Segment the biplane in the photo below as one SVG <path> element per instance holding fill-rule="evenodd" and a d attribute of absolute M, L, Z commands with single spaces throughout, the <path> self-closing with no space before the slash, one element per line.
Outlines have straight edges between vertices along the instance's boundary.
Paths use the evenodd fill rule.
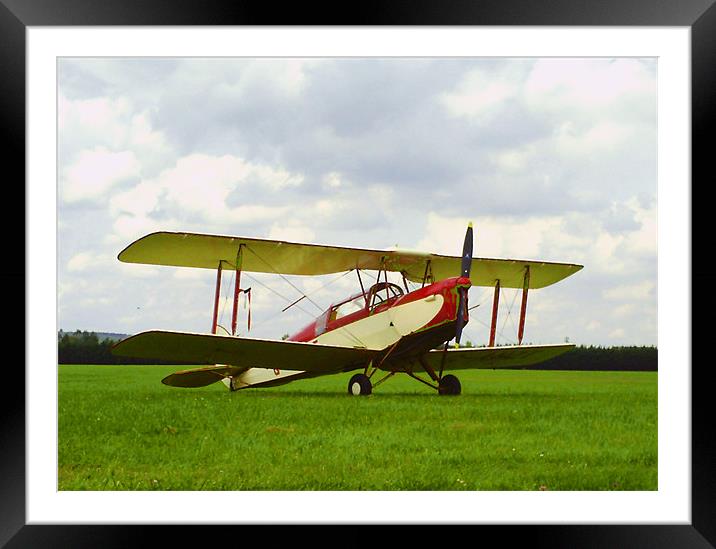
<path fill-rule="evenodd" d="M 117 257 L 122 262 L 217 270 L 211 334 L 158 330 L 146 331 L 124 339 L 113 347 L 113 354 L 144 359 L 176 360 L 199 366 L 171 374 L 161 381 L 174 387 L 200 387 L 221 381 L 232 391 L 253 387 L 271 387 L 306 378 L 357 370 L 348 383 L 349 395 L 370 395 L 375 387 L 396 374 L 405 374 L 435 389 L 439 395 L 460 395 L 462 385 L 452 372 L 467 369 L 516 368 L 538 363 L 573 349 L 574 344 L 522 345 L 529 290 L 547 287 L 581 270 L 578 264 L 473 257 L 473 224 L 468 225 L 461 256 L 450 256 L 407 250 L 376 250 L 289 242 L 264 239 L 177 232 L 158 232 L 146 235 L 126 247 Z M 286 340 L 257 339 L 236 334 L 239 297 L 250 289 L 241 289 L 241 272 L 312 276 L 355 271 L 358 292 L 326 308 L 321 315 Z M 487 347 L 459 347 L 462 332 L 469 319 L 468 290 L 472 285 L 494 288 L 490 333 Z M 508 287 L 522 292 L 517 345 L 495 346 L 500 290 Z M 222 275 L 227 269 L 234 271 L 231 329 L 222 329 L 217 322 Z M 399 273 L 404 286 L 388 281 L 388 273 Z M 365 284 L 362 273 L 377 272 L 372 285 Z M 408 282 L 421 285 L 410 292 Z"/>

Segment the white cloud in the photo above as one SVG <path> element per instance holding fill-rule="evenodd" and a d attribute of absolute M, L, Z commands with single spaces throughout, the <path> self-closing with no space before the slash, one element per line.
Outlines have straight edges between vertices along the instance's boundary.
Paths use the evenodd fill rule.
<path fill-rule="evenodd" d="M 94 144 L 95 146 L 102 145 L 113 149 L 126 146 L 129 129 L 127 123 L 131 116 L 132 111 L 130 101 L 124 97 L 120 97 L 113 99 L 106 97 L 72 100 L 66 98 L 60 90 L 58 104 L 58 127 L 60 144 L 69 139 Z"/>
<path fill-rule="evenodd" d="M 109 201 L 109 212 L 111 216 L 117 217 L 123 214 L 129 214 L 132 216 L 145 216 L 156 209 L 159 198 L 163 190 L 160 184 L 154 180 L 142 181 L 132 188 L 120 193 L 114 194 Z"/>
<path fill-rule="evenodd" d="M 639 60 L 625 58 L 612 60 L 604 59 L 553 58 L 536 60 L 525 86 L 525 96 L 533 107 L 538 109 L 571 108 L 586 109 L 605 106 L 626 96 L 645 96 L 654 97 L 656 91 L 654 77 Z"/>
<path fill-rule="evenodd" d="M 650 279 L 655 274 L 645 270 L 645 263 L 656 258 L 656 243 L 655 206 L 647 210 L 641 209 L 636 200 L 628 200 L 628 206 L 640 223 L 637 230 L 627 229 L 611 233 L 603 228 L 609 217 L 597 217 L 591 212 L 573 213 L 568 216 L 488 216 L 472 219 L 474 226 L 474 255 L 478 257 L 489 257 L 561 261 L 582 264 L 592 276 L 607 276 L 611 278 L 640 275 Z M 414 247 L 423 251 L 455 255 L 460 255 L 463 236 L 469 219 L 443 216 L 434 212 L 429 212 L 424 235 Z M 648 285 L 628 289 L 641 296 L 648 289 Z M 638 284 L 650 284 L 642 279 Z"/>
<path fill-rule="evenodd" d="M 106 97 L 99 97 L 88 99 L 67 99 L 60 88 L 58 104 L 58 131 L 60 149 L 64 158 L 75 158 L 83 148 L 100 148 L 114 152 L 127 151 L 140 161 L 144 172 L 152 172 L 172 155 L 171 149 L 163 133 L 152 128 L 148 111 L 138 111 L 132 101 L 125 97 L 112 98 Z"/>
<path fill-rule="evenodd" d="M 176 229 L 190 229 L 182 219 L 194 219 L 192 225 L 200 225 L 205 232 L 208 226 L 231 227 L 235 225 L 270 222 L 283 217 L 288 210 L 288 206 L 257 203 L 257 192 L 278 191 L 300 185 L 303 180 L 302 176 L 266 165 L 252 163 L 231 155 L 215 156 L 203 154 L 194 154 L 179 159 L 173 167 L 163 170 L 156 178 L 143 180 L 133 188 L 115 194 L 110 201 L 110 213 L 115 219 L 113 226 L 116 234 L 123 239 L 135 238 L 150 231 Z"/>
<path fill-rule="evenodd" d="M 220 100 L 225 99 L 236 100 L 246 95 L 252 95 L 259 93 L 274 93 L 286 98 L 295 98 L 303 92 L 308 82 L 307 72 L 317 61 L 310 59 L 299 59 L 276 59 L 246 60 L 239 64 L 231 67 L 234 77 L 227 80 L 226 76 L 227 66 L 225 60 L 194 60 L 185 62 L 185 68 L 191 69 L 182 72 L 187 76 L 193 77 L 191 85 L 196 85 L 197 79 L 196 70 L 205 77 L 197 80 L 205 82 L 213 80 L 219 82 L 213 93 Z"/>
<path fill-rule="evenodd" d="M 622 328 L 617 328 L 609 333 L 609 337 L 613 339 L 617 339 L 619 340 L 624 338 L 625 336 L 625 330 Z"/>
<path fill-rule="evenodd" d="M 240 159 L 227 155 L 219 158 L 201 154 L 195 154 L 179 159 L 175 167 L 164 171 L 159 177 L 159 183 L 169 200 L 186 212 L 201 212 L 207 215 L 225 210 L 227 197 L 235 185 L 249 174 L 248 165 Z"/>
<path fill-rule="evenodd" d="M 639 229 L 628 234 L 624 244 L 624 252 L 632 256 L 643 257 L 656 257 L 658 248 L 657 233 L 657 205 L 655 201 L 649 208 L 643 208 L 638 199 L 632 198 L 624 204 L 634 212 L 634 220 L 639 223 Z"/>
<path fill-rule="evenodd" d="M 654 281 L 650 280 L 646 280 L 633 284 L 616 286 L 603 290 L 602 294 L 605 299 L 617 301 L 640 301 L 655 299 L 655 289 L 656 285 Z"/>
<path fill-rule="evenodd" d="M 587 324 L 586 329 L 588 331 L 595 331 L 601 328 L 601 326 L 602 326 L 600 322 L 596 320 L 592 320 Z"/>
<path fill-rule="evenodd" d="M 625 237 L 622 235 L 614 235 L 607 233 L 598 233 L 589 251 L 592 265 L 594 269 L 605 273 L 616 274 L 622 272 L 625 268 L 624 258 L 619 256 L 618 251 L 619 247 L 623 242 Z"/>
<path fill-rule="evenodd" d="M 60 184 L 61 195 L 65 202 L 91 201 L 106 200 L 108 191 L 115 185 L 129 178 L 139 176 L 140 166 L 135 156 L 131 151 L 111 152 L 102 146 L 94 149 L 82 151 L 75 162 L 65 169 Z"/>
<path fill-rule="evenodd" d="M 147 113 L 140 113 L 132 116 L 129 128 L 128 142 L 129 146 L 137 148 L 146 149 L 155 153 L 169 148 L 163 133 L 155 130 L 151 126 Z"/>
<path fill-rule="evenodd" d="M 219 157 L 202 154 L 194 154 L 179 159 L 175 166 L 161 173 L 157 182 L 171 206 L 178 207 L 182 212 L 198 214 L 205 218 L 229 224 L 236 221 L 251 222 L 272 218 L 280 214 L 283 208 L 251 204 L 255 201 L 254 187 L 280 189 L 286 186 L 299 186 L 303 177 L 270 166 L 251 163 L 235 156 L 225 155 Z M 227 202 L 235 191 L 237 203 L 243 204 L 234 208 Z"/>
<path fill-rule="evenodd" d="M 582 131 L 577 130 L 574 124 L 570 121 L 566 122 L 559 127 L 554 138 L 554 144 L 557 153 L 572 158 L 576 156 L 589 156 L 600 155 L 613 150 L 627 142 L 634 132 L 631 126 L 607 120 L 602 120 Z"/>
<path fill-rule="evenodd" d="M 496 153 L 492 159 L 498 169 L 504 173 L 521 173 L 531 169 L 531 164 L 538 153 L 538 149 L 533 143 L 525 147 L 517 149 L 508 149 Z"/>
<path fill-rule="evenodd" d="M 199 269 L 183 268 L 177 268 L 174 272 L 172 276 L 176 279 L 181 280 L 188 280 L 197 281 L 202 280 L 206 277 L 206 273 Z"/>
<path fill-rule="evenodd" d="M 119 275 L 115 273 L 114 276 L 119 276 L 124 277 L 126 279 L 130 279 L 134 278 L 138 279 L 155 278 L 160 275 L 160 268 L 153 265 L 133 264 L 116 261 L 113 262 L 113 270 L 119 270 L 120 271 Z"/>
<path fill-rule="evenodd" d="M 112 226 L 116 239 L 109 239 L 107 243 L 112 243 L 123 242 L 125 245 L 142 235 L 161 230 L 171 230 L 173 223 L 152 219 L 146 216 L 121 214 L 117 217 Z"/>
<path fill-rule="evenodd" d="M 626 303 L 613 308 L 612 315 L 616 317 L 623 317 L 631 315 L 636 311 L 636 306 L 632 303 Z"/>
<path fill-rule="evenodd" d="M 325 175 L 322 180 L 326 188 L 333 189 L 341 187 L 344 184 L 342 180 L 342 175 L 337 172 L 332 172 Z"/>
<path fill-rule="evenodd" d="M 73 256 L 67 263 L 67 268 L 69 272 L 80 272 L 86 270 L 92 263 L 94 258 L 94 254 L 90 252 L 82 252 Z"/>
<path fill-rule="evenodd" d="M 452 92 L 442 94 L 440 100 L 449 113 L 455 116 L 464 116 L 475 118 L 487 115 L 508 99 L 516 96 L 519 90 L 518 83 L 508 74 L 492 74 L 480 69 L 476 69 L 467 73 L 456 89 Z"/>
<path fill-rule="evenodd" d="M 285 225 L 279 222 L 272 225 L 269 231 L 268 238 L 271 239 L 282 240 L 294 242 L 313 243 L 315 240 L 315 232 L 311 229 L 302 225 L 292 224 Z"/>
<path fill-rule="evenodd" d="M 109 297 L 105 296 L 103 297 L 86 297 L 81 299 L 79 303 L 83 307 L 101 307 L 105 306 L 110 305 L 116 302 L 116 299 Z"/>
<path fill-rule="evenodd" d="M 489 216 L 473 219 L 474 250 L 473 255 L 477 257 L 505 257 L 523 259 L 548 259 L 541 256 L 543 244 L 547 240 L 552 240 L 552 246 L 557 246 L 556 241 L 571 242 L 572 238 L 561 230 L 562 219 L 557 216 L 522 218 Z M 431 211 L 427 217 L 427 225 L 423 239 L 417 243 L 416 249 L 451 255 L 460 255 L 464 236 L 469 219 L 445 217 Z"/>

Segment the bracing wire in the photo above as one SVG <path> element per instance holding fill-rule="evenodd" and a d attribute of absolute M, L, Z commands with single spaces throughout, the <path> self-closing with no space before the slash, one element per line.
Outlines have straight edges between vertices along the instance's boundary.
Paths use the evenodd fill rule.
<path fill-rule="evenodd" d="M 352 271 L 346 271 L 346 272 L 328 282 L 307 295 L 314 295 L 350 273 Z M 252 280 L 271 291 L 283 299 L 290 302 L 290 299 L 278 293 L 278 292 L 262 283 L 254 277 L 246 275 Z M 274 319 L 284 312 L 286 310 L 281 310 L 268 318 L 261 321 L 261 322 L 254 324 L 254 327 L 262 325 Z M 314 314 L 307 311 L 298 304 L 293 305 L 309 316 Z"/>
<path fill-rule="evenodd" d="M 503 321 L 501 330 L 500 331 L 500 336 L 503 337 L 504 332 L 507 321 L 509 319 L 513 329 L 515 329 L 514 322 L 511 316 L 512 309 L 516 300 L 518 293 L 516 290 L 513 295 L 513 299 L 509 307 L 506 315 Z M 510 337 L 510 341 L 514 341 Z M 501 292 L 502 294 L 502 287 Z"/>
<path fill-rule="evenodd" d="M 513 302 L 508 309 L 507 317 L 503 318 L 502 329 L 498 326 L 496 329 L 496 334 L 501 340 L 505 340 L 512 344 L 517 344 L 512 338 L 506 336 L 504 333 L 505 324 L 510 314 L 510 310 L 514 304 L 515 298 L 513 298 Z M 471 307 L 470 310 L 481 306 L 486 303 L 487 297 L 491 294 L 482 291 L 479 296 L 479 302 Z M 491 328 L 490 324 L 475 316 L 471 315 L 470 318 L 470 322 L 474 321 L 478 323 L 489 330 Z M 472 332 L 470 331 L 469 324 L 464 328 L 468 335 Z"/>
<path fill-rule="evenodd" d="M 229 294 L 230 290 L 233 286 L 234 279 L 235 275 L 235 270 L 232 274 L 232 277 L 229 285 L 224 287 L 224 294 L 225 292 L 224 298 L 222 304 L 220 308 L 219 317 L 217 321 L 217 326 L 222 325 L 223 323 L 223 318 L 227 303 L 229 298 Z"/>
<path fill-rule="evenodd" d="M 291 302 L 291 299 L 283 295 L 276 290 L 265 284 L 256 278 L 252 276 L 247 273 L 242 273 L 248 278 L 263 287 L 270 291 L 282 299 L 286 300 L 287 302 Z M 307 311 L 299 305 L 297 303 L 296 307 L 303 312 L 308 315 L 314 314 Z M 263 324 L 263 321 L 257 325 Z"/>
<path fill-rule="evenodd" d="M 311 299 L 307 295 L 285 276 L 276 269 L 269 263 L 263 258 L 256 253 L 252 248 L 247 246 L 246 249 L 252 253 L 256 257 L 271 269 L 273 273 L 278 275 L 297 291 L 302 295 L 322 312 L 322 307 Z"/>

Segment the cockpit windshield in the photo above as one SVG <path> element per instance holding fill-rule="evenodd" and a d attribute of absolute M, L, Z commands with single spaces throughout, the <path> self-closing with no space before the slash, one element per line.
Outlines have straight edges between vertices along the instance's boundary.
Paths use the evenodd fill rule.
<path fill-rule="evenodd" d="M 383 303 L 395 300 L 404 294 L 403 290 L 396 284 L 388 282 L 379 282 L 371 287 L 369 291 L 369 301 L 371 309 Z"/>
<path fill-rule="evenodd" d="M 373 285 L 368 291 L 368 301 L 371 311 L 374 307 L 387 302 L 391 302 L 405 294 L 399 285 L 392 283 L 380 282 Z M 326 321 L 331 322 L 365 309 L 366 305 L 366 300 L 363 294 L 361 293 L 345 301 L 332 306 L 327 312 L 325 317 Z"/>
<path fill-rule="evenodd" d="M 354 313 L 365 308 L 365 300 L 362 294 L 351 300 L 338 305 L 334 307 L 332 317 L 331 315 L 331 320 L 335 320 Z"/>

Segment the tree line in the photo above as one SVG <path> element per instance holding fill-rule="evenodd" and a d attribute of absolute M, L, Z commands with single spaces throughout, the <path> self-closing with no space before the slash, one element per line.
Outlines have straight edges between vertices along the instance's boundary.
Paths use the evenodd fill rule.
<path fill-rule="evenodd" d="M 155 364 L 159 365 L 190 364 L 186 362 L 138 359 L 112 355 L 111 349 L 117 341 L 108 338 L 100 339 L 95 332 L 77 331 L 73 333 L 58 332 L 58 364 Z"/>
<path fill-rule="evenodd" d="M 526 369 L 543 370 L 614 371 L 657 371 L 657 348 L 653 346 L 624 346 L 618 347 L 578 346 L 569 352 L 536 365 L 526 367 Z M 73 333 L 59 332 L 58 337 L 58 364 L 156 364 L 160 365 L 181 364 L 192 364 L 188 362 L 137 359 L 112 355 L 110 351 L 115 342 L 110 339 L 100 339 L 95 332 L 77 331 Z M 473 346 L 468 341 L 466 347 Z"/>
<path fill-rule="evenodd" d="M 658 361 L 657 348 L 652 346 L 624 346 L 620 347 L 578 346 L 571 351 L 527 368 L 531 370 L 566 370 L 589 371 L 657 371 Z"/>

